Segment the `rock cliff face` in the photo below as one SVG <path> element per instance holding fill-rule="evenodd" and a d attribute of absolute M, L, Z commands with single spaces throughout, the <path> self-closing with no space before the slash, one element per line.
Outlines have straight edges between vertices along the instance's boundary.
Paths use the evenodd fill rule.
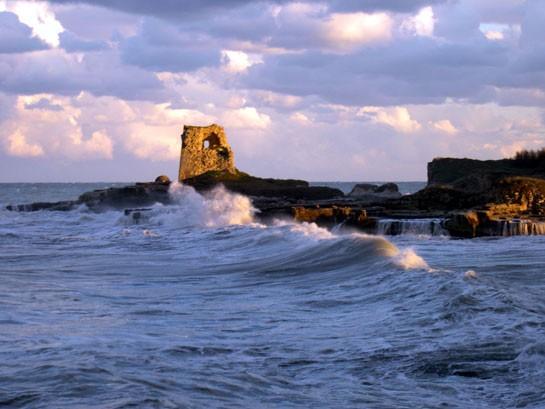
<path fill-rule="evenodd" d="M 182 137 L 182 145 L 179 172 L 179 181 L 198 176 L 207 172 L 214 171 L 224 171 L 230 173 L 235 173 L 235 165 L 233 152 L 227 141 L 227 138 L 223 127 L 213 124 L 212 125 L 203 127 L 185 125 Z"/>
<path fill-rule="evenodd" d="M 455 158 L 437 158 L 430 162 L 427 167 L 428 179 L 428 186 L 441 185 L 447 185 L 460 190 L 476 192 L 483 191 L 492 187 L 502 178 L 513 176 L 518 177 L 531 177 L 541 179 L 545 179 L 545 169 L 543 165 L 538 163 L 534 166 L 528 166 L 513 159 L 489 160 L 485 161 L 465 158 L 461 159 Z"/>

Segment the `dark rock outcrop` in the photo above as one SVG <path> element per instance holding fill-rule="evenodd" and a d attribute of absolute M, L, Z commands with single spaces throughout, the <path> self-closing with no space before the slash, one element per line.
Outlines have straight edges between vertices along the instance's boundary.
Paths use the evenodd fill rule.
<path fill-rule="evenodd" d="M 349 207 L 342 207 L 334 205 L 333 206 L 323 207 L 317 206 L 309 207 L 297 206 L 292 208 L 294 219 L 301 222 L 309 222 L 316 223 L 323 226 L 333 226 L 341 223 L 347 226 L 356 227 L 366 229 L 376 227 L 376 219 L 368 217 L 366 210 Z"/>
<path fill-rule="evenodd" d="M 214 171 L 205 173 L 195 177 L 183 180 L 183 183 L 194 187 L 197 191 L 206 191 L 211 189 L 220 184 L 224 185 L 229 190 L 249 196 L 254 197 L 274 197 L 280 200 L 284 199 L 301 200 L 321 200 L 344 196 L 343 192 L 338 189 L 316 186 L 309 186 L 308 182 L 302 180 L 284 179 L 258 178 L 237 170 L 235 173 L 227 172 L 218 172 Z"/>
<path fill-rule="evenodd" d="M 369 202 L 379 202 L 385 199 L 392 199 L 401 197 L 398 186 L 394 183 L 387 183 L 382 185 L 366 184 L 357 184 L 347 196 L 352 197 Z"/>
<path fill-rule="evenodd" d="M 35 211 L 42 210 L 67 211 L 75 208 L 81 205 L 86 205 L 89 209 L 98 211 L 108 209 L 122 209 L 134 207 L 143 207 L 150 206 L 156 203 L 162 203 L 166 204 L 170 203 L 170 197 L 168 193 L 170 182 L 159 176 L 159 181 L 147 183 L 137 183 L 133 185 L 117 188 L 102 189 L 84 193 L 77 200 L 48 203 L 49 202 L 41 202 L 29 204 L 17 205 L 10 205 L 6 207 L 7 210 L 20 211 Z"/>
<path fill-rule="evenodd" d="M 534 166 L 530 166 L 514 159 L 484 160 L 449 158 L 437 158 L 428 163 L 427 167 L 428 177 L 428 186 L 439 185 L 447 185 L 461 190 L 474 192 L 483 191 L 492 187 L 499 180 L 508 177 L 529 177 L 545 179 L 545 164 L 538 163 Z"/>

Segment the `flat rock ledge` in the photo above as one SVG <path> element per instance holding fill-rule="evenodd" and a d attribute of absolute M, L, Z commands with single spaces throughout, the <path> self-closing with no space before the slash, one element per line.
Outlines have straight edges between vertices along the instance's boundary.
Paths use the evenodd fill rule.
<path fill-rule="evenodd" d="M 430 220 L 435 230 L 438 224 L 453 237 L 468 238 L 491 236 L 545 234 L 545 180 L 526 176 L 502 176 L 491 180 L 486 176 L 487 183 L 480 183 L 480 187 L 462 188 L 460 182 L 455 185 L 433 183 L 416 193 L 399 197 L 396 185 L 389 184 L 384 187 L 365 185 L 360 185 L 358 189 L 363 195 L 344 195 L 340 190 L 327 187 L 311 186 L 303 180 L 286 180 L 258 178 L 239 171 L 231 172 L 219 172 L 215 171 L 184 180 L 184 184 L 193 186 L 197 191 L 205 192 L 220 184 L 232 191 L 249 196 L 259 212 L 256 216 L 262 221 L 266 222 L 276 218 L 294 219 L 301 222 L 312 222 L 328 227 L 340 225 L 370 233 L 397 234 L 406 231 L 404 225 Z M 36 211 L 41 210 L 66 211 L 84 205 L 95 212 L 113 208 L 123 210 L 137 222 L 145 210 L 156 203 L 170 204 L 171 200 L 168 192 L 171 181 L 165 176 L 160 176 L 153 182 L 136 184 L 123 187 L 98 190 L 82 194 L 77 200 L 48 203 L 40 202 L 29 204 L 6 206 L 9 211 Z M 386 220 L 398 221 L 381 230 L 379 225 Z"/>

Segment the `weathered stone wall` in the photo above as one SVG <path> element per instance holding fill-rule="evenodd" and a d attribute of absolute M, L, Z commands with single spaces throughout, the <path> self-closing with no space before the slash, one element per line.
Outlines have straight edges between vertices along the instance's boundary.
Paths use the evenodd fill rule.
<path fill-rule="evenodd" d="M 179 173 L 179 179 L 180 181 L 203 174 L 210 171 L 226 171 L 230 173 L 235 173 L 234 154 L 229 144 L 223 127 L 215 124 L 202 127 L 185 125 L 182 137 L 182 144 Z"/>

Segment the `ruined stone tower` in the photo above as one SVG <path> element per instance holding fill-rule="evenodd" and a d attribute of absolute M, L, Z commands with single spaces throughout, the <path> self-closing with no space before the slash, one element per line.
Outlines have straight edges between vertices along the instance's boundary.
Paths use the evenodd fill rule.
<path fill-rule="evenodd" d="M 211 171 L 227 171 L 231 173 L 235 173 L 234 155 L 227 141 L 227 137 L 223 128 L 215 123 L 209 126 L 192 126 L 184 125 L 179 173 L 179 181 Z"/>

